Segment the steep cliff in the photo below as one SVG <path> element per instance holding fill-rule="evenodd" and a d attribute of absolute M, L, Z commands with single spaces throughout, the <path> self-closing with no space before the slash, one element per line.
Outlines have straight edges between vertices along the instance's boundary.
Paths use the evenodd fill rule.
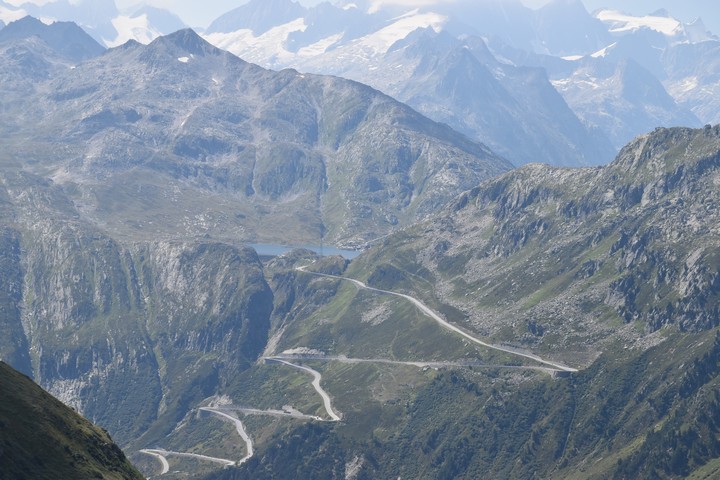
<path fill-rule="evenodd" d="M 254 250 L 212 242 L 154 242 L 120 243 L 82 220 L 62 190 L 34 176 L 4 176 L 6 208 L 15 213 L 2 238 L 9 248 L 3 250 L 2 308 L 9 313 L 3 327 L 10 334 L 3 337 L 1 357 L 19 365 L 56 396 L 110 430 L 123 444 L 135 439 L 163 417 L 162 428 L 171 428 L 189 405 L 209 395 L 256 359 L 266 344 L 273 297 Z"/>

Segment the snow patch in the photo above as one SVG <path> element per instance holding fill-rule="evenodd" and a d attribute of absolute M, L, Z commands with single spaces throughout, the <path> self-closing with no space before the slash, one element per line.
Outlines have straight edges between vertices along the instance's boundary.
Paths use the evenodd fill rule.
<path fill-rule="evenodd" d="M 130 40 L 134 40 L 147 45 L 162 34 L 151 27 L 147 14 L 143 14 L 138 16 L 133 17 L 122 15 L 115 18 L 111 21 L 113 26 L 118 34 L 115 39 L 111 40 L 103 39 L 106 46 L 112 48 L 123 44 Z"/>
<path fill-rule="evenodd" d="M 183 56 L 185 57 L 179 57 L 177 60 L 182 63 L 188 63 L 190 59 L 191 58 L 187 57 Z"/>
<path fill-rule="evenodd" d="M 399 17 L 394 23 L 372 34 L 360 39 L 360 44 L 370 50 L 375 54 L 383 54 L 387 52 L 394 43 L 405 38 L 414 31 L 419 29 L 430 28 L 437 32 L 441 30 L 447 21 L 447 17 L 439 14 L 430 12 L 422 14 L 416 13 L 410 16 Z"/>
<path fill-rule="evenodd" d="M 344 32 L 327 37 L 315 43 L 304 47 L 298 50 L 297 54 L 301 57 L 310 57 L 320 55 L 324 53 L 332 46 L 341 40 L 344 36 Z"/>
<path fill-rule="evenodd" d="M 615 47 L 617 43 L 612 43 L 612 44 L 592 54 L 591 53 L 591 57 L 596 58 L 602 58 L 606 56 L 611 49 Z"/>
<path fill-rule="evenodd" d="M 203 37 L 206 41 L 221 49 L 226 50 L 252 63 L 257 63 L 269 67 L 284 67 L 294 58 L 294 54 L 288 51 L 284 46 L 290 34 L 297 31 L 304 32 L 307 26 L 303 17 L 285 24 L 275 27 L 257 37 L 250 29 L 244 29 L 228 33 L 212 33 Z"/>
<path fill-rule="evenodd" d="M 682 80 L 678 85 L 678 91 L 684 93 L 690 92 L 698 87 L 700 83 L 698 77 L 688 77 Z"/>
<path fill-rule="evenodd" d="M 577 61 L 585 57 L 582 55 L 571 55 L 569 56 L 560 57 L 564 60 L 571 61 Z"/>
<path fill-rule="evenodd" d="M 633 16 L 614 10 L 602 10 L 596 13 L 596 18 L 610 26 L 610 33 L 620 33 L 636 31 L 642 28 L 648 28 L 668 36 L 675 36 L 683 32 L 683 28 L 682 23 L 674 18 L 649 15 L 639 17 Z"/>

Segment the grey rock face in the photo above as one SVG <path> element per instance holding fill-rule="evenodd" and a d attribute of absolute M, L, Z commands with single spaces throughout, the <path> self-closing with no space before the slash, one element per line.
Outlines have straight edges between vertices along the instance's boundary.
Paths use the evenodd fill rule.
<path fill-rule="evenodd" d="M 68 22 L 56 22 L 49 26 L 32 17 L 26 17 L 3 28 L 0 34 L 0 43 L 5 43 L 37 37 L 44 42 L 52 49 L 65 59 L 75 62 L 86 60 L 101 54 L 105 49 L 74 23 Z"/>
<path fill-rule="evenodd" d="M 669 91 L 680 104 L 691 110 L 702 122 L 712 124 L 720 123 L 720 104 L 718 104 L 716 92 L 720 91 L 720 42 L 716 40 L 709 40 L 701 43 L 676 45 L 666 50 L 661 58 L 669 77 L 664 81 Z"/>
<path fill-rule="evenodd" d="M 593 169 L 559 169 L 535 164 L 523 167 L 461 195 L 446 214 L 390 239 L 364 262 L 379 271 L 389 263 L 383 252 L 392 251 L 394 256 L 416 261 L 400 268 L 425 271 L 442 301 L 460 310 L 478 332 L 508 340 L 521 338 L 535 349 L 583 351 L 590 345 L 599 350 L 606 335 L 621 336 L 628 342 L 664 327 L 685 331 L 704 331 L 720 324 L 717 306 L 720 287 L 716 253 L 720 239 L 716 225 L 720 160 L 720 129 L 658 129 L 631 142 L 609 166 Z M 527 336 L 524 328 L 534 322 L 543 325 L 544 336 Z"/>
<path fill-rule="evenodd" d="M 619 148 L 634 137 L 652 129 L 658 125 L 700 127 L 702 122 L 689 110 L 677 104 L 657 78 L 633 59 L 629 58 L 616 63 L 613 61 L 589 60 L 576 70 L 569 79 L 558 80 L 554 82 L 569 104 L 585 121 L 606 132 L 614 145 Z"/>
<path fill-rule="evenodd" d="M 39 161 L 61 183 L 72 184 L 83 213 L 115 232 L 131 236 L 152 223 L 155 235 L 175 236 L 179 227 L 190 236 L 213 235 L 289 243 L 317 243 L 323 233 L 333 241 L 357 244 L 420 218 L 464 189 L 510 168 L 510 164 L 446 127 L 429 121 L 409 108 L 365 86 L 336 78 L 305 75 L 289 70 L 274 72 L 259 68 L 213 47 L 188 29 L 143 46 L 134 42 L 112 50 L 97 58 L 52 75 L 36 97 L 26 99 L 26 112 L 13 127 L 32 135 L 53 155 Z M 199 198 L 191 212 L 178 212 L 176 203 L 186 201 L 190 191 Z M 146 184 L 145 198 L 127 190 L 137 179 Z M 118 195 L 134 195 L 132 203 L 117 202 Z M 18 142 L 8 138 L 8 148 L 17 148 Z M 265 216 L 276 221 L 256 223 Z"/>
<path fill-rule="evenodd" d="M 56 396 L 112 431 L 123 444 L 136 439 L 157 422 L 161 429 L 172 427 L 174 418 L 184 415 L 191 403 L 211 394 L 223 382 L 255 361 L 267 342 L 273 298 L 254 250 L 211 242 L 159 242 L 119 243 L 81 219 L 61 190 L 33 176 L 2 175 L 3 184 L 7 186 L 5 207 L 13 221 L 5 223 L 1 264 L 4 274 L 0 287 L 0 308 L 6 312 L 0 356 L 24 369 Z"/>
<path fill-rule="evenodd" d="M 613 148 L 603 136 L 586 128 L 575 115 L 550 83 L 544 71 L 536 68 L 520 68 L 498 62 L 481 39 L 470 37 L 461 42 L 428 32 L 406 39 L 407 44 L 395 51 L 393 63 L 408 62 L 418 65 L 412 75 L 391 89 L 392 94 L 432 118 L 445 122 L 472 138 L 484 138 L 492 149 L 518 165 L 535 162 L 566 166 L 594 165 L 608 162 L 613 156 Z"/>

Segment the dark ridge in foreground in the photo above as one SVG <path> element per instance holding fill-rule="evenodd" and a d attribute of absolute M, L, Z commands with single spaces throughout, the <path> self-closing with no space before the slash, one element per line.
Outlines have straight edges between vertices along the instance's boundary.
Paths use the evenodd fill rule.
<path fill-rule="evenodd" d="M 0 362 L 0 466 L 0 479 L 109 479 L 143 479 L 142 475 L 129 463 L 124 454 L 105 431 L 95 426 L 46 392 L 25 376 L 13 369 L 4 362 Z"/>

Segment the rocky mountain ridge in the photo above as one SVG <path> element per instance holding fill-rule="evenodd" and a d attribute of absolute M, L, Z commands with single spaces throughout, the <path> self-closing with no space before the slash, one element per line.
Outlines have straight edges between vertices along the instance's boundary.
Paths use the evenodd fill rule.
<path fill-rule="evenodd" d="M 274 265 L 273 286 L 282 306 L 272 328 L 281 333 L 275 347 L 319 370 L 338 410 L 348 412 L 342 424 L 329 428 L 302 426 L 279 434 L 282 442 L 263 451 L 239 471 L 218 473 L 208 478 L 231 479 L 249 475 L 275 479 L 291 468 L 339 479 L 354 464 L 360 478 L 388 477 L 467 478 L 489 475 L 505 478 L 526 478 L 539 474 L 546 478 L 711 478 L 718 473 L 718 352 L 718 248 L 717 211 L 720 164 L 720 127 L 700 129 L 659 129 L 630 143 L 612 164 L 601 168 L 569 169 L 529 164 L 466 192 L 435 218 L 394 234 L 347 266 L 317 261 L 311 268 L 327 275 L 342 275 L 346 280 L 300 274 L 291 267 L 303 258 L 280 258 Z M 388 291 L 416 297 L 453 325 L 516 352 L 540 355 L 580 369 L 556 380 L 502 369 L 525 363 L 456 341 L 460 338 L 431 332 L 434 321 Z M 402 361 L 419 363 L 453 358 L 471 366 L 412 370 Z M 357 289 L 348 279 L 361 280 L 377 290 Z M 253 423 L 258 435 L 268 430 Z M 255 366 L 256 377 L 268 366 Z"/>
<path fill-rule="evenodd" d="M 535 348 L 555 350 L 594 347 L 602 350 L 602 339 L 633 325 L 649 333 L 671 326 L 682 331 L 695 331 L 715 328 L 720 320 L 714 306 L 718 296 L 715 246 L 718 239 L 713 205 L 717 203 L 717 173 L 720 129 L 708 127 L 700 130 L 680 129 L 659 129 L 628 144 L 612 164 L 598 169 L 561 169 L 538 165 L 523 167 L 462 195 L 444 218 L 400 233 L 397 245 L 386 243 L 376 252 L 375 269 L 388 262 L 386 268 L 399 267 L 384 251 L 409 260 L 410 270 L 428 272 L 429 281 L 437 285 L 436 300 L 458 309 L 458 320 L 488 336 L 498 336 L 507 340 L 522 338 Z M 400 274 L 398 287 L 410 280 Z M 508 314 L 514 318 L 509 329 Z"/>
<path fill-rule="evenodd" d="M 292 71 L 273 72 L 254 66 L 212 46 L 188 29 L 159 39 L 147 46 L 132 42 L 77 65 L 48 73 L 31 85 L 35 93 L 16 100 L 25 115 L 6 118 L 11 134 L 5 142 L 10 157 L 22 158 L 37 173 L 67 187 L 84 216 L 118 235 L 176 236 L 179 228 L 188 236 L 296 244 L 311 244 L 325 241 L 360 244 L 424 216 L 462 190 L 512 167 L 487 149 L 366 86 L 336 78 L 305 75 Z M 191 196 L 196 198 L 179 221 L 175 215 L 177 205 Z M 23 150 L 21 138 L 33 137 L 33 152 Z M 19 75 L 32 75 L 35 70 L 31 63 Z M 278 221 L 260 222 L 273 216 Z"/>
<path fill-rule="evenodd" d="M 371 3 L 339 3 L 295 12 L 296 18 L 276 19 L 272 33 L 254 33 L 241 23 L 205 35 L 211 42 L 262 65 L 277 68 L 292 67 L 304 72 L 329 73 L 361 81 L 412 105 L 426 115 L 487 143 L 518 165 L 537 161 L 564 166 L 582 166 L 609 162 L 618 150 L 634 137 L 659 126 L 697 126 L 714 121 L 715 106 L 699 100 L 715 82 L 707 75 L 683 76 L 660 58 L 664 51 L 704 49 L 718 39 L 704 29 L 701 21 L 686 25 L 666 13 L 638 17 L 607 9 L 589 13 L 580 0 L 551 2 L 535 11 L 516 1 L 455 2 L 414 8 L 392 5 L 375 8 Z M 448 56 L 458 57 L 445 37 L 454 38 L 455 47 L 472 54 L 473 69 L 437 61 L 437 50 Z M 541 75 L 522 71 L 529 67 L 542 67 L 564 100 L 543 101 L 525 92 L 542 92 L 547 99 L 551 89 Z M 485 85 L 491 76 L 505 88 L 471 88 L 472 83 Z M 624 74 L 628 60 L 643 66 L 629 78 Z M 492 52 L 481 53 L 474 47 L 487 42 Z M 658 92 L 661 98 L 650 98 L 642 92 Z M 431 35 L 422 42 L 416 41 L 423 31 Z M 501 133 L 510 130 L 515 133 L 511 140 Z M 544 132 L 543 141 L 533 136 L 533 132 Z M 434 74 L 428 73 L 428 66 L 435 66 Z M 492 129 L 497 124 L 501 132 Z"/>
<path fill-rule="evenodd" d="M 481 141 L 516 164 L 540 161 L 561 165 L 590 165 L 608 162 L 614 154 L 612 148 L 599 131 L 591 131 L 577 119 L 541 72 L 500 63 L 487 49 L 479 35 L 489 33 L 481 29 L 492 25 L 491 16 L 502 24 L 508 9 L 523 6 L 493 5 L 488 2 L 474 6 L 466 2 L 457 6 L 463 13 L 426 8 L 408 11 L 389 7 L 365 11 L 362 5 L 324 5 L 302 12 L 295 12 L 298 17 L 283 23 L 276 18 L 276 34 L 252 33 L 239 22 L 233 31 L 228 25 L 220 32 L 211 29 L 204 35 L 210 42 L 259 64 L 273 68 L 292 67 L 304 72 L 338 75 L 365 83 L 406 103 L 434 120 L 444 122 L 475 140 Z M 252 9 L 255 4 L 251 3 L 241 8 Z M 522 24 L 522 15 L 513 20 Z M 481 22 L 482 26 L 473 24 L 471 20 Z"/>
<path fill-rule="evenodd" d="M 291 67 L 303 72 L 338 75 L 366 83 L 413 106 L 434 120 L 445 122 L 474 139 L 485 143 L 517 165 L 538 161 L 559 165 L 577 166 L 606 163 L 633 137 L 658 126 L 698 126 L 716 121 L 717 106 L 703 93 L 715 89 L 712 73 L 689 74 L 672 61 L 682 49 L 684 58 L 707 57 L 717 39 L 705 29 L 701 20 L 685 25 L 666 11 L 638 17 L 605 8 L 589 14 L 580 0 L 570 2 L 556 1 L 534 11 L 517 2 L 463 2 L 412 9 L 389 5 L 377 7 L 370 3 L 342 2 L 306 8 L 293 1 L 283 1 L 268 9 L 265 2 L 251 2 L 221 17 L 205 34 L 210 42 L 259 65 L 276 69 Z M 98 39 L 106 45 L 116 46 L 131 38 L 147 43 L 182 26 L 164 18 L 166 12 L 140 11 L 112 23 L 112 28 L 133 27 L 112 37 Z M 452 37 L 458 46 L 487 42 L 493 53 L 480 55 L 471 45 L 473 66 L 460 68 L 448 57 L 438 59 L 435 50 L 449 48 L 445 39 L 415 41 L 422 30 Z M 483 90 L 468 88 L 466 84 L 490 75 L 504 87 Z M 52 15 L 62 2 L 55 2 L 46 7 L 45 18 L 69 19 L 72 15 Z M 427 75 L 426 66 L 440 61 L 436 68 L 453 74 Z M 539 66 L 545 68 L 551 87 L 543 75 L 526 71 Z M 626 74 L 628 62 L 640 64 L 630 79 Z M 555 87 L 564 99 L 547 93 Z M 537 98 L 538 93 L 553 99 L 550 103 Z M 412 54 L 406 51 L 409 42 L 415 42 Z M 503 131 L 516 131 L 511 140 Z M 41 15 L 42 7 L 29 12 Z M 546 132 L 542 139 L 533 132 Z M 659 92 L 650 99 L 647 92 Z"/>

